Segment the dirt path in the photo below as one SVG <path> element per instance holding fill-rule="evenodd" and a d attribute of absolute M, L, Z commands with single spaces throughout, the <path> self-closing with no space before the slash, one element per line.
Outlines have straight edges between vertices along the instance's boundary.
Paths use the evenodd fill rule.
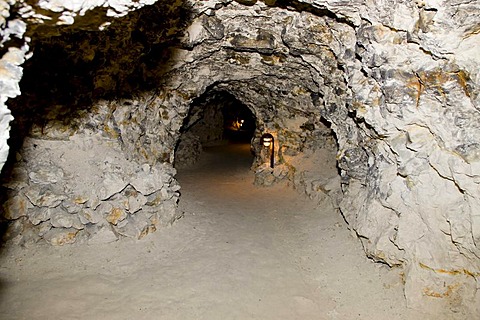
<path fill-rule="evenodd" d="M 6 248 L 0 258 L 0 319 L 6 319 L 220 319 L 303 319 L 436 319 L 405 308 L 399 271 L 391 271 L 366 259 L 358 241 L 351 237 L 343 221 L 326 200 L 320 210 L 314 204 L 284 186 L 265 188 L 253 186 L 248 146 L 230 145 L 210 149 L 194 169 L 182 170 L 178 176 L 182 189 L 181 209 L 185 211 L 185 217 L 170 228 L 161 230 L 138 241 L 127 240 L 109 244 L 60 247 Z"/>

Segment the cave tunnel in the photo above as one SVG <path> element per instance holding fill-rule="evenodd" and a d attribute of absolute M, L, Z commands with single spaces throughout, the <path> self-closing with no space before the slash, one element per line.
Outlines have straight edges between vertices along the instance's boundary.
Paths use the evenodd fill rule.
<path fill-rule="evenodd" d="M 104 319 L 106 311 L 95 303 L 111 292 L 120 300 L 115 284 L 123 281 L 127 289 L 144 288 L 132 301 L 143 307 L 136 311 L 116 302 L 117 311 L 131 318 L 177 318 L 260 318 L 423 319 L 429 316 L 439 319 L 474 318 L 479 314 L 480 238 L 478 164 L 479 145 L 478 3 L 388 1 L 383 5 L 330 1 L 216 1 L 125 1 L 125 6 L 109 3 L 84 2 L 79 8 L 64 1 L 11 5 L 2 27 L 0 147 L 3 250 L 0 256 L 6 274 L 0 273 L 0 311 L 12 320 L 36 313 L 38 319 L 52 318 L 51 312 L 34 301 L 64 313 L 81 314 L 90 319 Z M 57 289 L 63 293 L 63 301 L 36 296 L 27 283 L 41 283 L 45 292 Z M 274 137 L 273 166 L 261 138 L 266 132 Z M 107 265 L 112 272 L 85 281 Z M 85 283 L 72 290 L 64 280 L 72 276 L 74 284 Z M 69 302 L 84 299 L 88 310 Z M 20 279 L 16 288 L 9 277 Z M 39 279 L 46 273 L 53 281 Z"/>
<path fill-rule="evenodd" d="M 177 169 L 185 166 L 192 165 L 197 162 L 201 152 L 213 147 L 224 146 L 224 149 L 229 149 L 244 153 L 250 154 L 251 145 L 256 129 L 256 119 L 252 111 L 233 96 L 227 92 L 211 90 L 208 90 L 198 98 L 193 100 L 189 107 L 189 112 L 183 123 L 180 133 L 180 137 L 175 150 L 175 160 L 174 165 Z M 254 158 L 249 156 L 250 160 L 250 166 Z M 230 146 L 235 143 L 238 146 Z"/>

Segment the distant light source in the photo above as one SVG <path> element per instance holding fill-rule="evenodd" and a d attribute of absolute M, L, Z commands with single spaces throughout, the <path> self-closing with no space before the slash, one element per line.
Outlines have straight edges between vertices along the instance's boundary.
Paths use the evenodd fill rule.
<path fill-rule="evenodd" d="M 239 121 L 238 117 L 233 123 L 232 128 L 235 130 L 240 130 L 240 129 L 243 125 L 245 121 L 246 120 L 240 119 Z"/>
<path fill-rule="evenodd" d="M 274 138 L 270 133 L 266 133 L 261 136 L 261 144 L 265 147 L 269 148 L 270 154 L 270 167 L 273 168 L 274 168 Z"/>

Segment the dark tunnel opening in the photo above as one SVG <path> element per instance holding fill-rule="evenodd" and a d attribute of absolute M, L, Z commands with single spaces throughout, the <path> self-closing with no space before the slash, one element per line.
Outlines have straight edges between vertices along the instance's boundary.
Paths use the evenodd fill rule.
<path fill-rule="evenodd" d="M 238 100 L 234 98 L 229 106 L 225 106 L 222 111 L 223 111 L 224 123 L 224 139 L 228 140 L 231 143 L 250 143 L 254 135 L 256 128 L 256 118 L 251 111 L 251 110 Z"/>
<path fill-rule="evenodd" d="M 223 91 L 208 91 L 191 103 L 189 113 L 185 119 L 175 151 L 175 161 L 174 163 L 176 168 L 185 168 L 194 165 L 199 159 L 202 153 L 210 151 L 231 154 L 224 159 L 227 161 L 232 160 L 232 165 L 234 165 L 236 158 L 243 158 L 249 162 L 249 166 L 252 164 L 254 155 L 251 144 L 253 140 L 257 125 L 257 120 L 255 116 L 249 108 L 230 93 Z"/>

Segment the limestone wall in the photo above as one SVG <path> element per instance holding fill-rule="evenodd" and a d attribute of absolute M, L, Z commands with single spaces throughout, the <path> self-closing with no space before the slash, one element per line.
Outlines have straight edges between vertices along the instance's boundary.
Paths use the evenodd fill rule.
<path fill-rule="evenodd" d="M 377 260 L 406 266 L 406 296 L 411 304 L 421 308 L 425 296 L 436 302 L 448 297 L 452 307 L 461 309 L 460 304 L 478 306 L 478 283 L 480 256 L 478 234 L 478 209 L 475 198 L 479 196 L 477 150 L 479 136 L 478 117 L 478 69 L 472 68 L 479 58 L 473 51 L 479 40 L 473 20 L 478 10 L 478 3 L 465 4 L 446 2 L 442 4 L 427 1 L 420 3 L 398 3 L 392 7 L 396 11 L 376 12 L 371 8 L 366 8 L 368 16 L 357 29 L 357 43 L 356 48 L 360 69 L 349 74 L 349 84 L 353 98 L 349 109 L 355 113 L 354 120 L 359 128 L 356 139 L 342 141 L 341 119 L 332 120 L 338 124 L 336 131 L 340 141 L 340 161 L 345 196 L 341 208 L 346 219 L 360 236 L 368 255 Z"/>
<path fill-rule="evenodd" d="M 94 111 L 74 113 L 66 122 L 48 121 L 41 127 L 33 126 L 17 156 L 17 161 L 3 186 L 8 197 L 4 205 L 4 217 L 14 222 L 7 232 L 7 238 L 18 244 L 27 245 L 43 240 L 55 245 L 60 245 L 77 242 L 110 242 L 122 237 L 140 238 L 162 226 L 168 225 L 182 215 L 176 209 L 180 187 L 174 178 L 175 170 L 169 161 L 158 161 L 165 153 L 169 155 L 174 151 L 166 148 L 164 144 L 155 143 L 156 140 L 168 139 L 172 119 L 161 115 L 161 102 L 148 95 L 111 102 L 97 101 Z M 141 128 L 149 121 L 156 121 L 155 134 Z M 124 126 L 133 127 L 134 122 L 141 132 L 126 130 Z M 54 110 L 53 114 L 61 114 L 61 110 Z M 128 151 L 135 147 L 135 154 Z"/>
<path fill-rule="evenodd" d="M 20 94 L 19 82 L 22 75 L 22 68 L 20 67 L 25 60 L 26 54 L 29 50 L 28 39 L 23 39 L 27 24 L 21 19 L 11 15 L 11 6 L 15 1 L 2 1 L 0 3 L 0 45 L 1 49 L 0 68 L 0 171 L 8 157 L 9 147 L 7 143 L 9 136 L 10 122 L 13 118 L 10 111 L 6 105 L 6 101 L 10 98 L 14 98 Z"/>
<path fill-rule="evenodd" d="M 113 20 L 102 8 L 98 9 L 93 3 L 81 2 L 86 9 L 74 16 L 80 20 L 87 17 L 90 24 L 79 23 L 74 27 L 64 29 L 56 26 L 64 24 L 55 12 L 58 8 L 50 12 L 52 16 L 39 16 L 33 12 L 47 12 L 24 4 L 12 7 L 11 11 L 29 24 L 29 35 L 34 36 L 32 45 L 37 54 L 27 64 L 27 73 L 22 82 L 24 94 L 10 104 L 16 117 L 10 142 L 15 147 L 10 162 L 3 175 L 2 198 L 2 218 L 12 221 L 5 238 L 24 245 L 45 241 L 57 245 L 85 241 L 113 242 L 122 236 L 140 238 L 159 227 L 169 224 L 181 216 L 176 210 L 179 186 L 174 179 L 173 156 L 177 135 L 187 110 L 172 93 L 159 90 L 145 92 L 139 89 L 146 82 L 140 78 L 142 68 L 136 63 L 143 57 L 135 55 L 134 45 L 125 47 L 126 38 L 141 38 L 142 44 L 151 40 L 132 33 L 132 28 L 142 28 L 140 20 L 147 21 L 162 9 L 165 4 L 156 7 L 148 14 L 141 10 L 127 22 L 117 22 L 112 33 L 101 32 L 98 27 Z M 161 31 L 153 35 L 162 41 L 167 41 L 172 36 L 162 24 Z M 125 13 L 140 3 L 125 9 Z M 62 6 L 57 1 L 51 5 Z M 173 9 L 172 15 L 179 13 Z M 169 19 L 164 24 L 171 25 Z"/>

